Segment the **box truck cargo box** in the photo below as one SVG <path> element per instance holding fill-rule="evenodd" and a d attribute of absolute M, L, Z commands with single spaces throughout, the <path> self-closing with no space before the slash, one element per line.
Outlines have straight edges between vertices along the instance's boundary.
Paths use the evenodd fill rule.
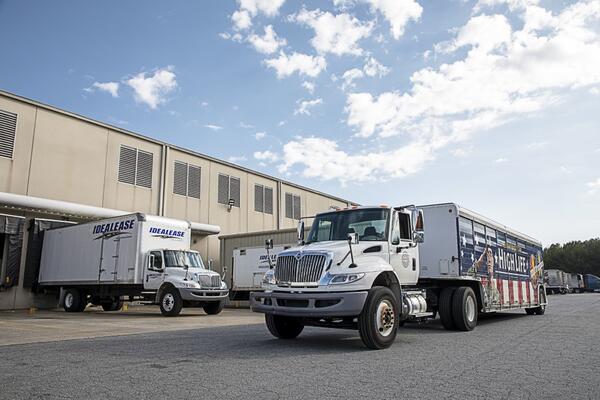
<path fill-rule="evenodd" d="M 164 315 L 170 316 L 179 314 L 183 306 L 202 306 L 208 314 L 221 312 L 229 291 L 218 273 L 206 269 L 200 255 L 190 249 L 191 231 L 189 222 L 146 215 L 139 213 L 82 224 L 47 230 L 44 235 L 38 282 L 39 287 L 49 290 L 58 289 L 62 290 L 64 308 L 68 311 L 82 311 L 88 303 L 102 305 L 105 310 L 120 310 L 123 298 L 136 299 L 159 304 Z"/>

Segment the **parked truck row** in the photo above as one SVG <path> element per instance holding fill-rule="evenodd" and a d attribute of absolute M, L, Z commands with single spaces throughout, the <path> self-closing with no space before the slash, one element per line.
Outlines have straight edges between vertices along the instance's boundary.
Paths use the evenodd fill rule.
<path fill-rule="evenodd" d="M 325 212 L 315 215 L 310 232 L 305 237 L 304 220 L 298 225 L 298 246 L 279 252 L 274 263 L 265 273 L 263 279 L 264 291 L 251 293 L 250 300 L 252 310 L 265 314 L 266 327 L 276 338 L 287 339 L 298 337 L 305 326 L 357 329 L 363 342 L 368 348 L 381 349 L 390 346 L 394 341 L 399 324 L 411 321 L 422 321 L 439 316 L 445 329 L 467 331 L 475 329 L 479 314 L 504 310 L 524 309 L 527 314 L 543 315 L 547 304 L 543 272 L 542 247 L 539 241 L 452 203 L 438 205 L 393 207 L 356 207 Z"/>
<path fill-rule="evenodd" d="M 565 272 L 558 269 L 547 269 L 544 275 L 548 293 L 553 294 L 579 293 L 600 291 L 600 278 L 591 274 L 581 274 Z"/>

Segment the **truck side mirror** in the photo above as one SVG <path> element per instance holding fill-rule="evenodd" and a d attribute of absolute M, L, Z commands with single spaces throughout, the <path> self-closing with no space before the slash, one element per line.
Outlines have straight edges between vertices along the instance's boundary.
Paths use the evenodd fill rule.
<path fill-rule="evenodd" d="M 225 277 L 227 270 L 227 266 L 223 266 L 221 280 L 224 280 L 225 278 Z"/>
<path fill-rule="evenodd" d="M 269 250 L 272 249 L 273 249 L 273 240 L 272 238 L 265 240 L 265 249 Z"/>
<path fill-rule="evenodd" d="M 305 228 L 305 224 L 303 220 L 301 220 L 298 222 L 297 231 L 297 236 L 298 244 L 303 245 L 304 243 Z"/>
<path fill-rule="evenodd" d="M 359 237 L 358 233 L 349 233 L 348 236 L 348 241 L 350 245 L 355 245 L 359 244 Z"/>
<path fill-rule="evenodd" d="M 212 270 L 212 267 L 213 259 L 209 259 L 208 262 L 208 269 L 211 270 Z"/>
<path fill-rule="evenodd" d="M 412 217 L 413 217 L 413 238 L 415 243 L 423 243 L 425 239 L 424 224 L 424 218 L 423 211 L 419 209 L 414 209 Z"/>
<path fill-rule="evenodd" d="M 150 254 L 148 258 L 148 269 L 154 269 L 155 256 L 151 254 Z"/>

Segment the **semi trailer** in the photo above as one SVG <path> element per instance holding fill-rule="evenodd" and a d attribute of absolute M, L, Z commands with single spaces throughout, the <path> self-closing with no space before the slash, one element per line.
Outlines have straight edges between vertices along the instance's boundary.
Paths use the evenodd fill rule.
<path fill-rule="evenodd" d="M 589 292 L 600 292 L 600 279 L 598 276 L 590 274 L 585 274 L 584 277 L 584 291 Z"/>
<path fill-rule="evenodd" d="M 163 316 L 177 316 L 184 307 L 202 307 L 207 314 L 217 314 L 221 312 L 228 297 L 228 289 L 219 274 L 206 268 L 199 253 L 190 249 L 191 229 L 188 222 L 136 213 L 92 222 L 45 230 L 43 240 L 38 281 L 38 286 L 42 291 L 60 293 L 60 301 L 66 312 L 82 312 L 88 304 L 100 305 L 106 311 L 116 311 L 122 308 L 124 299 L 138 300 L 143 303 L 158 304 Z"/>
<path fill-rule="evenodd" d="M 547 292 L 554 294 L 566 294 L 569 288 L 568 283 L 566 276 L 566 273 L 561 270 L 557 269 L 547 269 L 544 274 L 546 282 Z"/>
<path fill-rule="evenodd" d="M 393 344 L 399 324 L 411 321 L 424 321 L 439 316 L 442 324 L 448 330 L 470 331 L 476 327 L 479 313 L 523 309 L 529 314 L 543 315 L 547 304 L 543 277 L 542 245 L 539 241 L 453 203 L 435 205 L 394 207 L 355 207 L 320 213 L 315 216 L 308 236 L 304 236 L 304 218 L 298 225 L 298 246 L 278 253 L 274 267 L 265 273 L 263 280 L 264 292 L 251 293 L 250 302 L 253 311 L 265 314 L 266 327 L 276 338 L 289 339 L 297 337 L 305 326 L 357 329 L 364 344 L 370 349 L 383 349 Z"/>

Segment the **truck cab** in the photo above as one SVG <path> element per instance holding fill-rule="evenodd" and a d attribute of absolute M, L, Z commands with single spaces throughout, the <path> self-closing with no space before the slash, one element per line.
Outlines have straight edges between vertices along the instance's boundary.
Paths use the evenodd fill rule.
<path fill-rule="evenodd" d="M 304 222 L 299 222 L 298 233 L 300 246 L 278 253 L 275 268 L 266 272 L 263 281 L 265 292 L 251 294 L 251 306 L 254 311 L 265 313 L 268 329 L 277 337 L 296 337 L 305 325 L 353 328 L 358 328 L 366 345 L 372 348 L 388 347 L 394 340 L 399 322 L 409 318 L 421 318 L 433 315 L 428 309 L 424 291 L 413 287 L 419 279 L 419 263 L 418 244 L 424 240 L 422 212 L 413 206 L 396 208 L 381 206 L 377 207 L 358 207 L 321 213 L 315 217 L 308 237 L 304 237 Z"/>
<path fill-rule="evenodd" d="M 148 252 L 146 266 L 144 273 L 144 290 L 157 291 L 156 299 L 164 315 L 178 315 L 182 307 L 200 304 L 208 314 L 218 314 L 222 309 L 228 294 L 228 289 L 218 273 L 206 268 L 199 253 L 192 250 L 170 249 L 157 249 Z"/>

